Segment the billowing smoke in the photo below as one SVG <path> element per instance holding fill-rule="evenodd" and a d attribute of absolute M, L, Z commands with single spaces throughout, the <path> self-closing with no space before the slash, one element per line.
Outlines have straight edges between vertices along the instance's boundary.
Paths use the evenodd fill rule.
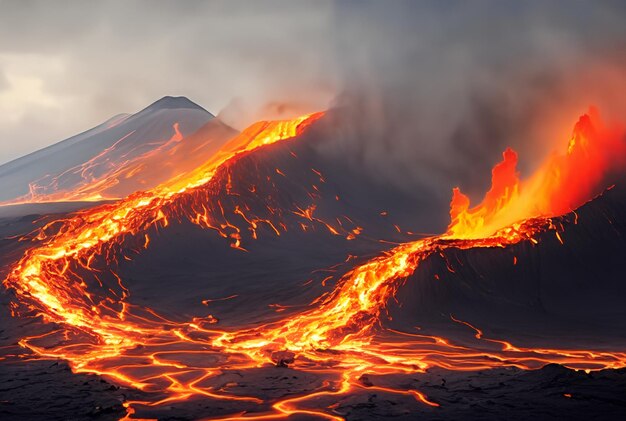
<path fill-rule="evenodd" d="M 597 105 L 604 117 L 626 119 L 626 56 L 626 6 L 621 2 L 416 2 L 399 2 L 338 2 L 335 15 L 336 67 L 343 82 L 336 104 L 342 111 L 340 146 L 327 144 L 323 146 L 328 153 L 340 155 L 391 183 L 411 190 L 421 185 L 431 186 L 435 201 L 448 201 L 451 186 L 460 185 L 476 199 L 488 186 L 491 168 L 507 145 L 520 151 L 522 174 L 528 173 L 554 148 L 565 148 L 574 123 L 590 105 Z"/>
<path fill-rule="evenodd" d="M 626 76 L 626 5 L 620 1 L 472 1 L 229 1 L 101 1 L 96 6 L 75 0 L 0 2 L 0 137 L 6 146 L 0 149 L 0 163 L 90 128 L 120 112 L 134 112 L 165 95 L 185 95 L 239 129 L 257 119 L 286 117 L 318 110 L 332 102 L 339 111 L 332 142 L 321 143 L 319 148 L 344 162 L 363 168 L 380 180 L 419 194 L 428 193 L 445 206 L 451 186 L 460 185 L 474 198 L 487 187 L 490 169 L 508 144 L 520 150 L 522 171 L 530 171 L 551 146 L 565 141 L 577 117 L 594 103 L 605 117 L 623 117 Z"/>

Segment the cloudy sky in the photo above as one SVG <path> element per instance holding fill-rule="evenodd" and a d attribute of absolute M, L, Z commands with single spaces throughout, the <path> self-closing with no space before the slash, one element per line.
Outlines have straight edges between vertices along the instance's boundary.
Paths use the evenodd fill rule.
<path fill-rule="evenodd" d="M 290 100 L 303 102 L 302 107 L 324 107 L 334 95 L 336 80 L 328 67 L 332 65 L 330 40 L 331 8 L 327 2 L 225 1 L 44 1 L 0 0 L 0 163 L 89 128 L 118 113 L 137 111 L 164 95 L 185 95 L 215 114 L 233 102 L 236 108 L 242 99 L 252 103 Z"/>
<path fill-rule="evenodd" d="M 461 161 L 484 161 L 485 169 L 492 165 L 504 144 L 519 143 L 543 130 L 541 136 L 560 136 L 590 103 L 602 105 L 609 114 L 622 113 L 625 74 L 626 8 L 621 1 L 405 1 L 311 1 L 279 0 L 169 1 L 155 0 L 61 1 L 0 0 L 0 163 L 76 134 L 122 112 L 135 112 L 164 95 L 184 95 L 236 125 L 273 113 L 281 103 L 294 112 L 310 111 L 348 102 L 353 106 L 357 136 L 347 137 L 345 148 L 364 147 L 357 164 L 379 165 L 381 172 L 396 170 L 417 178 L 436 173 L 432 166 L 443 157 L 456 157 L 438 166 L 439 171 L 465 181 L 484 170 L 460 166 Z"/>

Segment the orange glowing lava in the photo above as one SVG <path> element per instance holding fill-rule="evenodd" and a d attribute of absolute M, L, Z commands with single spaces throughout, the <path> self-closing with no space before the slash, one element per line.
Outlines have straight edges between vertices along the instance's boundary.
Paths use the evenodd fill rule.
<path fill-rule="evenodd" d="M 565 214 L 575 209 L 602 191 L 601 182 L 606 175 L 622 168 L 626 162 L 626 145 L 623 140 L 622 129 L 617 127 L 608 128 L 604 126 L 596 109 L 591 109 L 588 114 L 581 116 L 575 126 L 565 152 L 552 154 L 532 176 L 522 182 L 516 169 L 518 156 L 514 150 L 508 148 L 503 154 L 503 161 L 496 165 L 492 172 L 492 186 L 480 204 L 470 209 L 470 200 L 458 188 L 454 189 L 450 212 L 451 220 L 447 235 L 452 238 L 479 238 L 491 235 L 495 230 L 530 217 L 547 217 Z"/>
<path fill-rule="evenodd" d="M 41 230 L 35 243 L 13 267 L 4 284 L 15 292 L 21 304 L 37 311 L 46 320 L 59 326 L 46 335 L 21 339 L 20 345 L 43 357 L 69 360 L 74 371 L 98 373 L 120 383 L 163 396 L 155 401 L 126 401 L 127 419 L 132 419 L 137 407 L 158 405 L 198 397 L 238 400 L 261 405 L 261 398 L 234 393 L 233 386 L 215 387 L 211 380 L 226 370 L 244 370 L 288 360 L 294 369 L 326 374 L 330 378 L 314 391 L 272 401 L 270 409 L 259 413 L 235 414 L 224 419 L 277 419 L 293 414 L 306 414 L 333 420 L 343 419 L 333 411 L 332 402 L 341 396 L 368 390 L 412 396 L 420 405 L 439 406 L 418 390 L 398 390 L 370 384 L 362 379 L 369 374 L 414 373 L 435 366 L 459 370 L 472 370 L 511 365 L 529 370 L 553 361 L 574 368 L 596 369 L 626 367 L 625 352 L 595 352 L 587 350 L 531 349 L 484 337 L 481 331 L 468 323 L 455 320 L 476 331 L 476 343 L 471 346 L 455 344 L 448 339 L 386 329 L 383 324 L 387 302 L 424 259 L 447 248 L 505 247 L 523 241 L 533 241 L 539 232 L 557 230 L 550 217 L 572 210 L 602 190 L 603 176 L 623 163 L 626 155 L 620 131 L 605 129 L 594 114 L 582 116 L 577 124 L 567 153 L 553 156 L 528 179 L 521 181 L 516 169 L 517 154 L 509 148 L 493 171 L 492 186 L 481 204 L 470 209 L 469 199 L 456 188 L 451 205 L 451 223 L 446 234 L 403 244 L 349 271 L 331 292 L 315 300 L 308 309 L 262 326 L 227 331 L 216 328 L 213 317 L 199 318 L 183 323 L 167 320 L 151 310 L 130 304 L 128 292 L 117 275 L 118 288 L 103 298 L 95 296 L 82 275 L 95 271 L 98 259 L 117 259 L 117 250 L 127 238 L 140 238 L 142 247 L 149 247 L 148 227 L 167 226 L 172 217 L 185 217 L 201 226 L 216 229 L 237 248 L 242 248 L 240 230 L 234 223 L 214 220 L 205 202 L 188 207 L 172 206 L 212 180 L 219 168 L 245 152 L 298 135 L 323 114 L 318 113 L 290 121 L 257 123 L 242 133 L 194 171 L 172 179 L 149 191 L 134 194 L 118 202 L 86 210 Z M 289 210 L 306 221 L 321 224 L 337 235 L 337 229 L 313 216 L 314 206 Z M 237 208 L 252 231 L 259 224 L 271 225 L 279 235 L 278 221 L 262 220 Z M 329 399 L 327 406 L 311 407 L 318 400 Z M 200 197 L 211 201 L 210 193 Z"/>

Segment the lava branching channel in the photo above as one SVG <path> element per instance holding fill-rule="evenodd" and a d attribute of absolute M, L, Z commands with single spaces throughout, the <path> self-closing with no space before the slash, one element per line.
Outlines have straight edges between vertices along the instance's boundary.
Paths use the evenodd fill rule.
<path fill-rule="evenodd" d="M 117 202 L 85 210 L 46 226 L 38 232 L 21 260 L 15 263 L 4 283 L 17 297 L 13 310 L 29 309 L 57 327 L 45 335 L 23 338 L 19 344 L 40 357 L 66 359 L 74 371 L 102 374 L 113 381 L 152 393 L 153 400 L 125 402 L 129 420 L 138 406 L 153 406 L 199 397 L 236 401 L 260 409 L 230 414 L 229 419 L 273 419 L 295 414 L 308 414 L 330 419 L 343 419 L 331 405 L 337 398 L 365 388 L 410 396 L 425 406 L 440 406 L 419 391 L 387 388 L 365 382 L 367 374 L 416 373 L 434 366 L 460 370 L 469 370 L 508 366 L 530 369 L 554 362 L 576 369 L 618 368 L 626 366 L 625 352 L 599 352 L 577 349 L 539 349 L 518 347 L 506 341 L 484 338 L 480 329 L 458 320 L 475 331 L 477 342 L 472 346 L 456 344 L 445 338 L 385 329 L 386 304 L 425 258 L 451 248 L 460 249 L 506 247 L 519 242 L 537 243 L 538 234 L 552 231 L 560 239 L 563 226 L 557 216 L 569 213 L 602 191 L 604 176 L 624 164 L 626 153 L 620 128 L 606 128 L 594 111 L 580 117 L 566 151 L 552 155 L 529 178 L 521 180 L 516 169 L 517 153 L 508 148 L 492 172 L 492 186 L 478 206 L 471 206 L 468 197 L 455 188 L 451 205 L 451 222 L 446 233 L 400 245 L 346 273 L 332 291 L 317 298 L 306 310 L 285 315 L 283 320 L 241 329 L 218 329 L 215 318 L 208 317 L 179 322 L 169 320 L 149 309 L 133 304 L 121 278 L 110 269 L 130 243 L 149 248 L 148 229 L 167 227 L 172 218 L 186 219 L 202 227 L 215 229 L 235 247 L 243 249 L 240 226 L 230 222 L 221 204 L 215 202 L 210 186 L 215 177 L 229 177 L 224 168 L 250 151 L 300 134 L 324 114 L 318 113 L 290 121 L 257 123 L 229 142 L 197 170 L 145 192 L 139 192 Z M 248 370 L 269 364 L 288 365 L 303 372 L 326 373 L 328 380 L 299 395 L 267 400 L 237 392 L 228 384 L 217 387 L 213 380 L 227 370 Z M 234 209 L 256 238 L 256 228 L 262 225 L 279 236 L 282 230 L 280 216 L 284 209 L 274 209 L 261 217 L 244 206 Z M 314 205 L 292 211 L 306 222 L 320 224 L 334 234 L 348 236 L 354 233 L 313 217 Z M 108 294 L 95 294 L 85 279 L 88 273 Z M 115 279 L 115 286 L 101 281 L 106 277 Z"/>

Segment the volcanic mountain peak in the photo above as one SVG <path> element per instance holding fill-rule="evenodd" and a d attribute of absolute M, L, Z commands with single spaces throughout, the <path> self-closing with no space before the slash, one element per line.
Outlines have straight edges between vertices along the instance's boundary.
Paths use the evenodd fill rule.
<path fill-rule="evenodd" d="M 0 166 L 0 181 L 4 187 L 0 194 L 2 204 L 67 200 L 95 200 L 125 196 L 138 188 L 145 189 L 167 177 L 169 172 L 154 164 L 154 160 L 167 160 L 171 169 L 175 161 L 179 166 L 194 165 L 190 161 L 203 158 L 203 154 L 193 154 L 188 150 L 196 148 L 206 154 L 215 145 L 220 145 L 233 135 L 233 131 L 226 128 L 210 113 L 187 98 L 166 96 L 135 114 L 120 114 L 85 132 Z M 177 146 L 182 139 L 194 133 L 209 122 L 211 126 L 203 131 L 205 135 L 184 146 Z"/>
<path fill-rule="evenodd" d="M 141 113 L 149 111 L 152 112 L 157 111 L 163 109 L 191 109 L 196 110 L 203 111 L 214 116 L 205 109 L 199 105 L 195 103 L 186 97 L 182 96 L 164 96 L 164 97 L 156 101 L 141 111 L 139 112 Z"/>

